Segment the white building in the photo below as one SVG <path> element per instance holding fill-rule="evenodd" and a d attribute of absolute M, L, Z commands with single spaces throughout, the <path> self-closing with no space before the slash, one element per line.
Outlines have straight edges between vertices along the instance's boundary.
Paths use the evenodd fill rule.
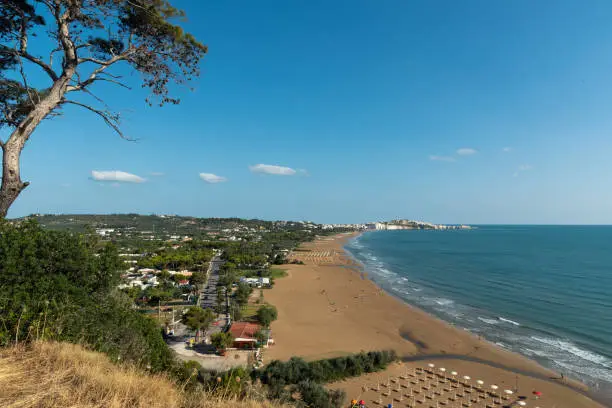
<path fill-rule="evenodd" d="M 107 228 L 98 228 L 100 229 L 96 229 L 96 233 L 103 237 L 109 235 L 115 231 L 115 229 Z"/>
<path fill-rule="evenodd" d="M 270 278 L 264 277 L 255 278 L 251 278 L 241 277 L 240 282 L 248 284 L 250 286 L 260 288 L 265 287 L 269 287 L 271 284 Z"/>

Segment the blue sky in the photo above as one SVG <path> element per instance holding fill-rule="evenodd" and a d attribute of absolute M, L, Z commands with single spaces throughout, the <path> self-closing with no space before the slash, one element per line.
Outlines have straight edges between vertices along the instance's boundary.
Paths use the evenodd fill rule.
<path fill-rule="evenodd" d="M 129 212 L 312 220 L 322 222 L 360 222 L 380 219 L 407 218 L 452 223 L 612 223 L 612 3 L 608 1 L 440 1 L 348 0 L 196 2 L 185 0 L 174 2 L 190 16 L 186 28 L 210 47 L 194 92 L 180 90 L 181 105 L 150 109 L 144 102 L 145 91 L 98 86 L 98 93 L 123 114 L 123 130 L 139 142 L 121 140 L 95 116 L 80 110 L 67 110 L 65 116 L 46 122 L 34 133 L 23 154 L 22 178 L 31 182 L 10 211 L 12 217 L 35 213 L 96 213 Z M 121 171 L 143 178 L 145 182 L 95 182 L 92 171 Z M 291 175 L 262 174 L 279 169 L 257 165 L 289 167 Z M 97 178 L 109 177 L 107 173 L 95 173 Z"/>

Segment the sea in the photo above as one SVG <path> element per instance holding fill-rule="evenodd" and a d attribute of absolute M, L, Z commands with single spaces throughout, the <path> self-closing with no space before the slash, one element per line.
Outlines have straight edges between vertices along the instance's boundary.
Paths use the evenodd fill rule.
<path fill-rule="evenodd" d="M 415 230 L 369 231 L 348 242 L 345 249 L 364 266 L 370 279 L 392 294 L 458 327 L 479 335 L 503 348 L 522 354 L 557 372 L 585 382 L 599 395 L 612 395 L 612 226 L 479 226 L 471 230 Z"/>

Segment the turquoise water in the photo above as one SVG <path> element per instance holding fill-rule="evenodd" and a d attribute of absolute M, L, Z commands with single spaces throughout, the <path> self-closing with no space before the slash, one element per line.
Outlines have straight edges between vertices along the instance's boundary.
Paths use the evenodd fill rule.
<path fill-rule="evenodd" d="M 612 227 L 582 226 L 484 226 L 474 230 L 444 231 L 370 231 L 350 242 L 345 248 L 365 265 L 371 279 L 393 294 L 445 320 L 482 336 L 504 348 L 518 352 L 568 376 L 582 380 L 601 392 L 612 392 Z"/>

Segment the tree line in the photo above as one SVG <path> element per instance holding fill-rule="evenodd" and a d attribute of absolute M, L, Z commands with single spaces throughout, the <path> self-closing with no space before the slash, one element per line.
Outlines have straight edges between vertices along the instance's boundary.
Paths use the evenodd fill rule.
<path fill-rule="evenodd" d="M 349 377 L 353 377 L 385 369 L 387 365 L 397 359 L 396 353 L 391 350 L 364 352 L 352 355 L 308 362 L 298 357 L 294 357 L 285 362 L 277 360 L 273 361 L 261 370 L 257 371 L 257 376 L 263 383 L 274 387 L 297 383 L 308 380 L 320 383 L 324 383 L 342 380 Z"/>

